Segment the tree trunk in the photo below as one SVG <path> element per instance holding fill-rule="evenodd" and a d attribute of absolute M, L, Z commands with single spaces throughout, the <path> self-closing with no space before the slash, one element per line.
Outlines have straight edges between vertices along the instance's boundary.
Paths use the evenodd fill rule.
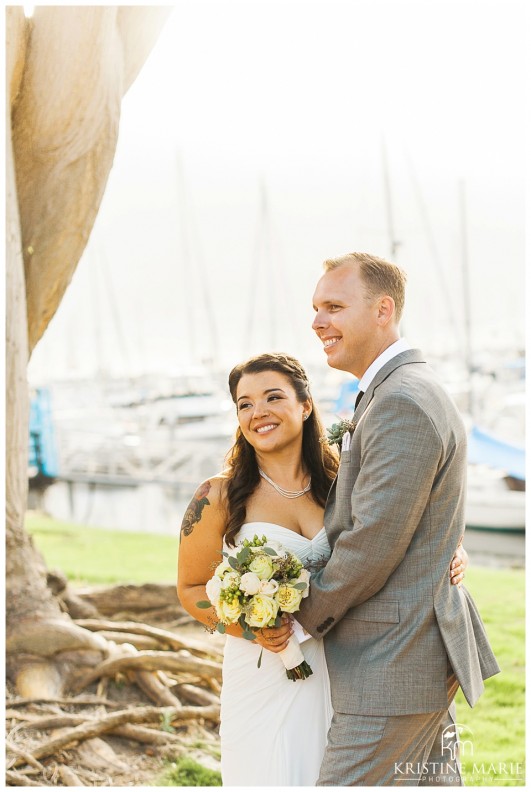
<path fill-rule="evenodd" d="M 149 52 L 168 13 L 169 8 L 100 6 L 38 6 L 30 23 L 20 90 L 12 106 L 12 126 L 28 310 L 28 337 L 30 353 L 41 337 L 58 307 L 88 240 L 102 199 L 116 148 L 122 98 Z"/>
<path fill-rule="evenodd" d="M 107 655 L 107 642 L 75 624 L 61 610 L 46 583 L 46 567 L 23 526 L 27 498 L 28 438 L 28 395 L 26 373 L 29 355 L 57 309 L 89 237 L 100 204 L 114 156 L 117 139 L 121 100 L 152 47 L 170 7 L 37 6 L 33 20 L 25 20 L 20 5 L 6 8 L 7 62 L 7 85 L 6 350 L 6 586 L 8 673 L 24 697 L 52 696 L 60 693 L 75 650 L 80 650 L 90 666 L 99 663 Z"/>

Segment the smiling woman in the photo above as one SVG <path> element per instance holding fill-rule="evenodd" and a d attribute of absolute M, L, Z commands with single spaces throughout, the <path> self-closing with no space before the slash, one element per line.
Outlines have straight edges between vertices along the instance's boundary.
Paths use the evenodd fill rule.
<path fill-rule="evenodd" d="M 184 516 L 179 554 L 178 592 L 182 605 L 197 619 L 210 626 L 218 620 L 212 608 L 199 608 L 196 603 L 207 600 L 206 587 L 222 551 L 258 533 L 294 552 L 305 564 L 328 556 L 329 550 L 323 525 L 325 499 L 337 468 L 337 459 L 329 446 L 320 442 L 324 430 L 311 396 L 305 371 L 296 359 L 284 354 L 263 354 L 234 367 L 229 376 L 229 388 L 237 410 L 239 424 L 234 445 L 227 456 L 228 469 L 201 485 Z M 322 642 L 309 638 L 303 644 L 304 655 L 313 670 L 311 677 L 294 685 L 286 676 L 283 663 L 274 655 L 286 648 L 292 629 L 288 620 L 275 630 L 257 632 L 254 641 L 242 640 L 243 629 L 237 624 L 226 625 L 227 640 L 224 657 L 222 705 L 222 772 L 224 785 L 315 785 L 324 749 L 331 712 L 328 678 Z M 312 723 L 311 733 L 304 735 L 305 760 L 293 763 L 290 758 L 300 738 L 300 723 Z M 276 757 L 272 767 L 243 759 L 255 756 L 258 745 L 266 757 Z M 242 715 L 243 709 L 254 714 L 252 721 Z M 263 653 L 260 671 L 256 667 L 261 649 Z"/>

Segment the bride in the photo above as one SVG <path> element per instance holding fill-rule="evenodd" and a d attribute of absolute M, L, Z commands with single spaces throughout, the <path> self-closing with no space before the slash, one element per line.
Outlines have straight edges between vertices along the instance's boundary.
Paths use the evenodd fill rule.
<path fill-rule="evenodd" d="M 228 468 L 200 485 L 183 518 L 179 553 L 178 592 L 182 606 L 199 621 L 211 627 L 218 620 L 213 609 L 199 609 L 196 603 L 206 598 L 205 585 L 222 556 L 219 552 L 257 534 L 277 541 L 299 557 L 304 565 L 328 559 L 330 552 L 323 523 L 326 497 L 339 463 L 331 448 L 320 441 L 324 431 L 310 394 L 308 378 L 296 359 L 283 354 L 263 354 L 235 367 L 229 375 L 229 389 L 236 406 L 239 425 L 234 444 L 227 457 Z M 287 678 L 284 666 L 276 654 L 286 647 L 293 628 L 289 617 L 283 616 L 283 630 L 275 630 L 275 638 L 259 630 L 254 641 L 242 639 L 240 625 L 228 626 L 224 653 L 220 727 L 222 780 L 224 786 L 315 786 L 318 777 L 332 713 L 329 685 L 323 642 L 309 637 L 301 643 L 304 656 L 314 672 L 309 678 L 295 683 Z M 458 548 L 449 572 L 454 585 L 462 580 L 467 561 L 465 552 Z M 264 648 L 261 667 L 257 668 L 258 658 Z"/>

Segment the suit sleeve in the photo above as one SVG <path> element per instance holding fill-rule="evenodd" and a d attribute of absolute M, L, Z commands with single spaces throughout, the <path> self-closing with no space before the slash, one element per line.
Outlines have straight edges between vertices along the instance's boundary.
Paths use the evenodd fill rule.
<path fill-rule="evenodd" d="M 336 542 L 327 565 L 311 578 L 309 597 L 303 600 L 297 619 L 313 636 L 322 637 L 337 623 L 348 610 L 364 602 L 379 592 L 403 559 L 429 501 L 435 479 L 442 462 L 444 444 L 426 412 L 409 396 L 395 393 L 385 397 L 374 409 L 368 410 L 357 430 L 361 433 L 361 451 L 360 470 L 353 488 L 351 524 L 345 525 Z M 431 562 L 427 554 L 426 565 Z"/>

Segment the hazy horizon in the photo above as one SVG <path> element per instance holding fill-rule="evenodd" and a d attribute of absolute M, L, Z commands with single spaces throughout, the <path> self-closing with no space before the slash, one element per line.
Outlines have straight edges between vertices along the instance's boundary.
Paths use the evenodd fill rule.
<path fill-rule="evenodd" d="M 428 354 L 462 354 L 464 334 L 463 267 L 466 252 L 472 298 L 470 302 L 473 348 L 478 351 L 524 347 L 524 159 L 525 31 L 523 2 L 315 2 L 226 2 L 178 2 L 153 52 L 123 102 L 118 150 L 94 231 L 65 298 L 30 363 L 30 382 L 41 382 L 71 373 L 90 375 L 104 369 L 119 375 L 172 370 L 212 357 L 226 369 L 246 355 L 274 348 L 294 353 L 308 365 L 327 365 L 322 349 L 311 330 L 313 290 L 325 258 L 356 249 L 391 257 L 388 198 L 398 247 L 394 260 L 409 272 L 404 335 Z M 460 189 L 465 195 L 465 214 L 461 212 Z M 265 193 L 267 214 L 261 208 Z"/>

